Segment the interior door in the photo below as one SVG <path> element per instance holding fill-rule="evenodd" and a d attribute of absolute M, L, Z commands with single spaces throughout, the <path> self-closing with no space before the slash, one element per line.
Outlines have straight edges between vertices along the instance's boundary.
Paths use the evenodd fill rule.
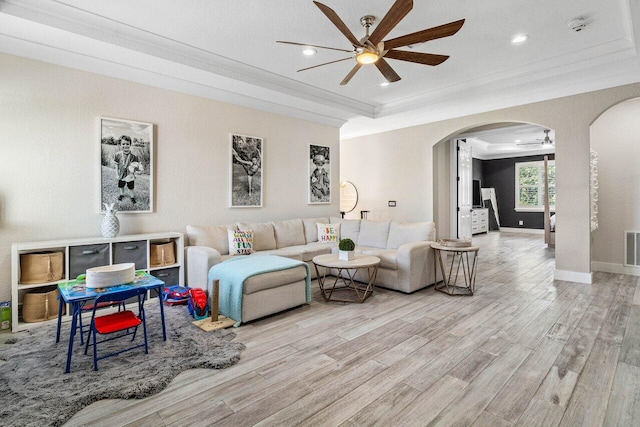
<path fill-rule="evenodd" d="M 458 238 L 471 239 L 472 235 L 472 146 L 464 139 L 456 139 L 457 149 L 457 182 L 458 186 L 457 197 L 458 225 Z"/>

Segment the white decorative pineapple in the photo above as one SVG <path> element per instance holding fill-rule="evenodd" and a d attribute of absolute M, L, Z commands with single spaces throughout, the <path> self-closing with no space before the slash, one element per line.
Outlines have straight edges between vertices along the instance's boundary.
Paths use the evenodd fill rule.
<path fill-rule="evenodd" d="M 118 218 L 115 216 L 116 210 L 114 207 L 114 203 L 109 203 L 111 204 L 104 203 L 105 211 L 106 209 L 105 215 L 101 223 L 101 233 L 103 237 L 108 238 L 112 238 L 117 236 L 120 230 L 120 226 Z"/>

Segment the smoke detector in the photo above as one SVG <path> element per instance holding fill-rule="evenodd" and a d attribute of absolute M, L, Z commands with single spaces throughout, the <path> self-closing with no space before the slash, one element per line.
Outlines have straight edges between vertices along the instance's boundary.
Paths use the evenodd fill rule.
<path fill-rule="evenodd" d="M 585 28 L 586 27 L 585 20 L 582 18 L 576 18 L 569 20 L 567 23 L 568 28 L 572 31 L 575 32 L 579 32 Z"/>

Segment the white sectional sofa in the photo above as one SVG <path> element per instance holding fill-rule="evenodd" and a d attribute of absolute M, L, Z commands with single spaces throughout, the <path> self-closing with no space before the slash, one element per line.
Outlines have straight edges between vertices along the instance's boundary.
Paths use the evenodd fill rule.
<path fill-rule="evenodd" d="M 240 223 L 216 226 L 187 226 L 188 245 L 185 250 L 187 285 L 207 289 L 207 275 L 210 267 L 231 257 L 228 246 L 228 229 L 252 230 L 254 234 L 254 253 L 247 256 L 258 256 L 262 254 L 272 254 L 300 260 L 309 264 L 313 278 L 316 274 L 312 261 L 314 256 L 338 251 L 337 242 L 325 243 L 318 241 L 318 224 L 333 224 L 340 223 L 340 238 L 351 238 L 356 244 L 356 253 L 375 255 L 381 259 L 375 286 L 411 293 L 435 283 L 434 256 L 431 244 L 436 241 L 436 231 L 433 222 L 412 222 L 357 220 L 348 220 L 335 217 L 320 217 L 258 223 Z M 365 277 L 356 276 L 357 280 L 367 281 Z"/>

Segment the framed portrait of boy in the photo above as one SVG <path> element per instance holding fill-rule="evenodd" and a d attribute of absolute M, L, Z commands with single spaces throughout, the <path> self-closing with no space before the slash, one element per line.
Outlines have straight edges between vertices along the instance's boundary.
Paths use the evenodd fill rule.
<path fill-rule="evenodd" d="M 330 147 L 311 144 L 309 145 L 308 160 L 308 204 L 331 204 L 331 174 Z"/>
<path fill-rule="evenodd" d="M 259 137 L 249 136 L 237 134 L 230 134 L 230 207 L 262 207 L 263 201 L 263 139 Z"/>
<path fill-rule="evenodd" d="M 100 117 L 100 161 L 101 175 L 100 210 L 104 211 L 104 204 L 114 204 L 114 209 L 120 212 L 137 213 L 148 213 L 153 212 L 154 177 L 153 150 L 154 131 L 153 124 L 128 120 Z"/>

